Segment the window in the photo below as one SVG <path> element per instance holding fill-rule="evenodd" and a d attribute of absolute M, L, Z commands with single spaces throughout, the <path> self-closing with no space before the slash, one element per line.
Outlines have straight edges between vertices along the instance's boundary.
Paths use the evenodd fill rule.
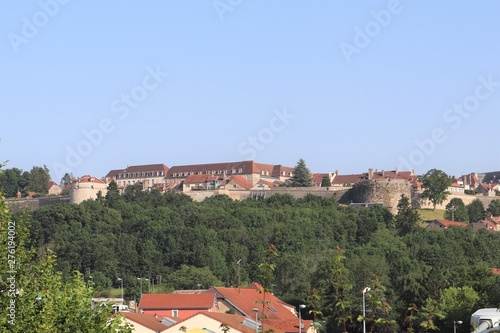
<path fill-rule="evenodd" d="M 172 317 L 178 317 L 178 310 L 172 310 Z"/>
<path fill-rule="evenodd" d="M 239 170 L 238 168 L 238 173 L 243 173 L 241 172 L 243 171 L 241 167 Z"/>
<path fill-rule="evenodd" d="M 145 172 L 142 172 L 142 177 L 146 176 L 145 175 Z"/>
<path fill-rule="evenodd" d="M 151 183 L 153 186 L 154 183 L 154 179 L 151 179 Z"/>

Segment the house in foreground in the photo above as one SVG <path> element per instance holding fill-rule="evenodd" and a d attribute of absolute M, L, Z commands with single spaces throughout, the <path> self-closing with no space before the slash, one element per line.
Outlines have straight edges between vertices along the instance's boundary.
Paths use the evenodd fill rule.
<path fill-rule="evenodd" d="M 174 319 L 178 318 L 183 319 L 202 311 L 212 312 L 216 312 L 216 301 L 214 293 L 202 293 L 200 294 L 143 294 L 139 306 L 139 311 L 146 314 L 152 315 L 169 317 Z"/>

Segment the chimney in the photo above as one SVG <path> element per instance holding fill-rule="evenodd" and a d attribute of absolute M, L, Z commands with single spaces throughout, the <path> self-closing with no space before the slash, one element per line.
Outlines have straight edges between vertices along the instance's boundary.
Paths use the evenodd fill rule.
<path fill-rule="evenodd" d="M 338 176 L 338 170 L 336 170 L 335 173 L 336 176 Z"/>
<path fill-rule="evenodd" d="M 368 180 L 371 180 L 373 177 L 373 170 L 374 169 L 370 168 L 368 170 Z"/>
<path fill-rule="evenodd" d="M 382 171 L 382 177 L 386 176 L 385 175 L 385 171 L 383 169 Z"/>
<path fill-rule="evenodd" d="M 395 170 L 395 174 L 398 175 L 398 169 L 396 166 Z"/>

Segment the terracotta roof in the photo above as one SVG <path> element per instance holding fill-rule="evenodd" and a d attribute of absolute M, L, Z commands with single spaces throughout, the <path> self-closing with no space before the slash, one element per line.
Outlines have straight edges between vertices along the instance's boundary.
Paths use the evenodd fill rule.
<path fill-rule="evenodd" d="M 287 333 L 299 332 L 299 325 L 298 318 L 297 318 L 293 320 L 264 320 L 265 325 L 268 325 L 275 329 L 280 330 Z M 306 332 L 308 328 L 312 325 L 312 320 L 302 320 L 303 326 L 301 331 Z"/>
<path fill-rule="evenodd" d="M 491 229 L 495 229 L 497 223 L 494 222 L 490 220 L 480 220 L 479 222 L 483 224 L 486 228 Z"/>
<path fill-rule="evenodd" d="M 497 224 L 499 224 L 500 222 L 500 216 L 491 216 L 487 218 L 489 219 L 489 220 Z"/>
<path fill-rule="evenodd" d="M 236 307 L 241 312 L 252 319 L 254 308 L 258 308 L 261 313 L 262 309 L 262 305 L 264 293 L 261 293 L 261 289 L 259 284 L 254 283 L 245 288 L 228 288 L 214 287 L 208 290 L 211 292 L 215 290 L 218 299 L 222 298 L 226 300 Z M 298 318 L 288 309 L 294 307 L 282 301 L 271 293 L 267 292 L 265 301 L 270 302 L 265 305 L 266 308 L 265 313 L 268 317 L 268 319 L 293 320 Z"/>
<path fill-rule="evenodd" d="M 198 164 L 190 165 L 172 166 L 167 173 L 167 178 L 183 178 L 190 174 L 204 174 L 221 175 L 225 174 L 229 175 L 236 174 L 261 174 L 262 171 L 267 172 L 266 176 L 275 177 L 280 176 L 282 171 L 289 172 L 293 172 L 293 168 L 279 165 L 256 163 L 250 160 L 250 161 L 227 162 L 221 163 Z"/>
<path fill-rule="evenodd" d="M 148 314 L 129 312 L 121 312 L 119 313 L 127 319 L 154 331 L 155 332 L 160 331 L 160 332 L 164 331 L 169 328 L 162 324 L 160 319 Z"/>
<path fill-rule="evenodd" d="M 491 268 L 492 273 L 495 275 L 500 275 L 500 268 Z"/>
<path fill-rule="evenodd" d="M 47 189 L 49 189 L 53 186 L 59 186 L 58 184 L 52 181 L 49 181 L 47 185 Z"/>
<path fill-rule="evenodd" d="M 261 185 L 266 185 L 271 188 L 280 186 L 275 182 L 272 182 L 264 180 L 265 179 L 261 179 L 254 185 L 263 184 Z"/>
<path fill-rule="evenodd" d="M 203 294 L 143 294 L 139 306 L 140 309 L 147 310 L 172 309 L 210 309 L 214 305 L 215 299 L 215 295 L 212 293 L 205 293 Z"/>
<path fill-rule="evenodd" d="M 189 184 L 204 183 L 208 181 L 213 181 L 217 180 L 217 177 L 207 174 L 194 174 L 186 177 L 185 181 L 184 179 L 184 184 Z"/>
<path fill-rule="evenodd" d="M 468 226 L 468 223 L 454 221 L 444 220 L 433 220 L 438 222 L 441 224 L 445 227 L 449 227 L 453 226 L 460 227 L 464 227 Z"/>
<path fill-rule="evenodd" d="M 163 171 L 163 176 L 167 175 L 169 169 L 166 165 L 162 164 L 148 164 L 150 165 L 146 165 L 128 166 L 127 168 L 123 169 L 115 170 L 111 170 L 106 176 L 106 178 L 116 178 L 118 174 L 123 173 L 154 172 L 159 172 Z M 139 176 L 135 178 L 140 178 Z"/>
<path fill-rule="evenodd" d="M 313 184 L 319 187 L 320 187 L 322 182 L 323 178 L 327 177 L 328 179 L 328 174 L 320 173 L 313 173 L 312 176 L 312 180 Z"/>
<path fill-rule="evenodd" d="M 106 184 L 105 182 L 98 178 L 89 175 L 85 175 L 81 177 L 80 178 L 74 179 L 73 178 L 72 183 L 77 182 L 83 183 L 88 182 L 98 183 L 102 184 Z"/>
<path fill-rule="evenodd" d="M 230 180 L 228 181 L 227 181 L 226 185 L 229 184 L 233 183 L 242 188 L 246 190 L 248 190 L 253 187 L 253 183 L 244 178 L 240 176 L 231 176 Z"/>
<path fill-rule="evenodd" d="M 360 174 L 353 174 L 351 175 L 336 175 L 333 179 L 331 183 L 334 185 L 355 184 L 362 181 L 368 179 L 362 176 L 364 175 Z"/>

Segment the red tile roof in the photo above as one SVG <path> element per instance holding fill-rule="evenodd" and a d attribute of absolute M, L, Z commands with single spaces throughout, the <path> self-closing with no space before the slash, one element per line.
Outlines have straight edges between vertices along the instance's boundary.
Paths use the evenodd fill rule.
<path fill-rule="evenodd" d="M 444 220 L 434 220 L 436 221 L 443 225 L 445 227 L 449 227 L 453 226 L 458 227 L 464 227 L 468 226 L 468 223 L 454 221 Z"/>
<path fill-rule="evenodd" d="M 120 174 L 126 173 L 126 174 L 130 173 L 147 172 L 162 172 L 163 170 L 163 176 L 167 175 L 169 169 L 166 165 L 162 164 L 148 164 L 150 165 L 146 165 L 128 166 L 127 168 L 123 169 L 112 170 L 108 172 L 108 174 L 104 177 L 109 178 L 115 178 Z M 140 178 L 142 177 L 138 176 L 134 178 Z"/>
<path fill-rule="evenodd" d="M 352 185 L 365 180 L 367 179 L 361 174 L 354 174 L 350 175 L 336 175 L 333 179 L 331 183 L 333 184 L 331 185 L 341 185 L 350 184 Z"/>
<path fill-rule="evenodd" d="M 246 190 L 248 190 L 253 187 L 253 183 L 244 178 L 240 176 L 231 176 L 230 180 L 228 181 L 226 185 L 233 184 L 237 185 L 237 186 Z"/>
<path fill-rule="evenodd" d="M 49 181 L 47 185 L 47 189 L 49 190 L 52 186 L 59 186 L 58 184 L 52 181 Z"/>
<path fill-rule="evenodd" d="M 75 182 L 85 183 L 86 182 L 91 182 L 96 183 L 105 184 L 105 182 L 98 178 L 89 175 L 85 175 L 79 178 L 75 179 L 72 180 L 73 184 Z"/>
<path fill-rule="evenodd" d="M 492 273 L 495 275 L 500 275 L 500 268 L 491 268 Z"/>
<path fill-rule="evenodd" d="M 254 185 L 263 184 L 261 185 L 266 185 L 271 188 L 280 186 L 275 182 L 272 182 L 264 180 L 265 179 L 261 179 Z"/>
<path fill-rule="evenodd" d="M 293 168 L 280 165 L 265 164 L 261 163 L 256 163 L 253 161 L 241 161 L 237 162 L 229 162 L 219 163 L 199 164 L 191 165 L 173 166 L 168 170 L 167 177 L 170 178 L 184 178 L 191 174 L 204 174 L 221 175 L 228 174 L 226 175 L 256 174 L 262 174 L 263 170 L 265 175 L 271 177 L 279 177 L 282 172 L 288 173 L 293 172 Z"/>
<path fill-rule="evenodd" d="M 195 184 L 204 183 L 208 181 L 214 181 L 218 179 L 217 177 L 207 174 L 194 174 L 186 177 L 185 181 L 184 179 L 184 184 Z"/>
<path fill-rule="evenodd" d="M 264 293 L 261 292 L 260 285 L 254 283 L 245 288 L 228 288 L 214 287 L 208 290 L 211 292 L 215 291 L 217 294 L 217 299 L 223 299 L 225 300 L 234 306 L 245 315 L 252 318 L 254 308 L 258 308 L 261 315 L 262 309 L 262 303 L 264 300 Z M 267 292 L 265 301 L 270 303 L 265 304 L 265 313 L 268 317 L 270 319 L 293 320 L 298 318 L 288 309 L 294 307 L 282 301 L 271 293 Z"/>
<path fill-rule="evenodd" d="M 127 319 L 154 331 L 155 332 L 162 332 L 169 328 L 162 324 L 160 319 L 148 314 L 128 312 L 121 312 L 119 313 Z"/>
<path fill-rule="evenodd" d="M 212 293 L 205 293 L 203 294 L 143 294 L 139 306 L 140 309 L 146 310 L 191 309 L 208 309 L 212 308 L 215 302 L 215 295 Z"/>
<path fill-rule="evenodd" d="M 280 330 L 284 332 L 289 333 L 299 332 L 299 325 L 298 318 L 297 318 L 293 320 L 264 320 L 265 325 L 271 326 L 272 328 Z M 312 325 L 312 320 L 302 320 L 303 326 L 301 331 L 306 332 L 308 328 Z"/>
<path fill-rule="evenodd" d="M 313 179 L 313 183 L 317 186 L 320 187 L 322 182 L 324 178 L 330 178 L 330 174 L 326 173 L 316 173 L 312 175 Z"/>

